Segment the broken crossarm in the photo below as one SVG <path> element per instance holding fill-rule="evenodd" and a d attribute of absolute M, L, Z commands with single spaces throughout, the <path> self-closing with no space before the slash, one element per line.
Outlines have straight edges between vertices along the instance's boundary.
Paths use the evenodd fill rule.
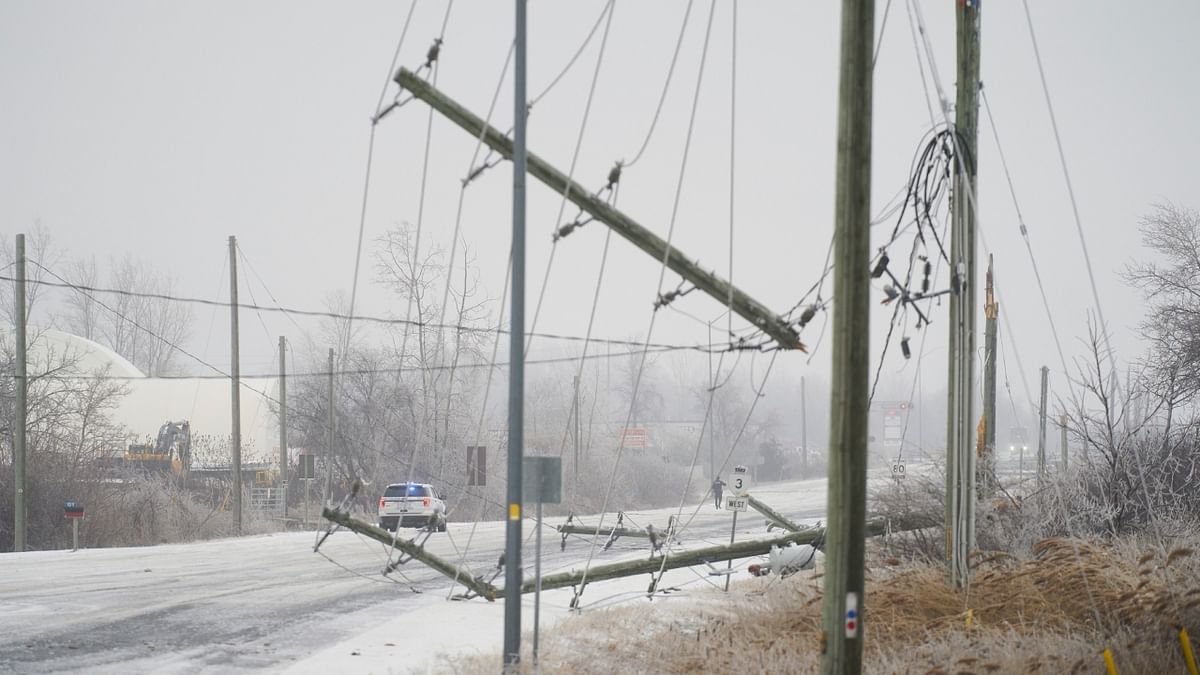
<path fill-rule="evenodd" d="M 732 310 L 775 340 L 781 348 L 806 350 L 797 333 L 788 322 L 731 284 L 684 255 L 677 249 L 617 209 L 593 195 L 582 186 L 532 153 L 527 154 L 528 172 L 556 192 L 564 195 L 581 209 L 659 261 L 665 260 L 669 268 L 722 304 L 731 303 Z M 401 68 L 394 77 L 395 82 L 438 112 L 507 159 L 512 157 L 512 140 L 409 70 Z"/>
<path fill-rule="evenodd" d="M 803 529 L 775 538 L 743 541 L 728 545 L 723 545 L 687 550 L 676 550 L 665 560 L 661 557 L 633 560 L 593 566 L 587 571 L 586 578 L 588 583 L 647 573 L 656 574 L 661 569 L 666 570 L 765 554 L 773 547 L 785 547 L 793 543 L 802 544 L 813 542 L 823 538 L 825 527 L 815 527 Z M 541 591 L 579 585 L 584 578 L 584 570 L 574 570 L 542 577 Z M 883 534 L 888 527 L 884 520 L 867 521 L 865 530 L 867 537 Z M 528 579 L 521 585 L 522 594 L 535 591 L 536 579 Z"/>
<path fill-rule="evenodd" d="M 797 532 L 801 530 L 801 527 L 786 517 L 771 508 L 751 495 L 746 496 L 748 505 L 756 510 L 766 517 L 769 521 L 768 532 L 773 525 L 781 527 L 792 532 Z"/>
<path fill-rule="evenodd" d="M 322 509 L 322 517 L 342 526 L 393 547 L 463 585 L 478 595 L 493 602 L 501 594 L 493 585 L 473 575 L 467 570 L 458 567 L 444 560 L 440 557 L 409 541 L 394 537 L 393 534 L 374 525 L 354 519 L 346 512 L 326 507 Z"/>

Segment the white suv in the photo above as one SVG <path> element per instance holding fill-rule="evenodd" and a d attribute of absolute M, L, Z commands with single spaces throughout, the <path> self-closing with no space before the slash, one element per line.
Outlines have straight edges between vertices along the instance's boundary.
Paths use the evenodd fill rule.
<path fill-rule="evenodd" d="M 384 495 L 380 498 L 378 514 L 380 527 L 393 532 L 399 527 L 435 527 L 440 532 L 446 532 L 446 504 L 431 484 L 399 483 L 387 486 Z"/>

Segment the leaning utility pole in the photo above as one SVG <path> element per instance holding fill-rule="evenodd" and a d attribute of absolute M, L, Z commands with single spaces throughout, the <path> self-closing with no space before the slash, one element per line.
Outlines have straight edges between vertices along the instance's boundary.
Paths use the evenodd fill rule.
<path fill-rule="evenodd" d="M 1041 387 L 1039 409 L 1039 431 L 1037 451 L 1037 478 L 1039 487 L 1044 483 L 1046 471 L 1046 428 L 1048 381 L 1048 368 L 1044 366 L 1041 369 Z"/>
<path fill-rule="evenodd" d="M 286 519 L 288 515 L 288 504 L 287 500 L 288 476 L 287 407 L 286 372 L 286 340 L 285 336 L 279 336 L 279 428 L 280 460 L 279 479 L 281 488 L 282 508 L 282 517 Z"/>
<path fill-rule="evenodd" d="M 21 552 L 26 549 L 26 507 L 25 503 L 26 471 L 27 378 L 27 351 L 26 336 L 27 330 L 25 238 L 23 234 L 16 234 L 16 277 L 14 293 L 14 311 L 16 336 L 15 375 L 14 465 L 15 494 L 14 499 L 14 551 Z"/>
<path fill-rule="evenodd" d="M 976 493 L 975 489 L 974 412 L 974 379 L 976 300 L 975 225 L 976 164 L 980 47 L 979 37 L 980 19 L 979 2 L 959 2 L 956 9 L 958 69 L 955 129 L 955 177 L 952 194 L 950 327 L 949 344 L 945 521 L 950 583 L 961 588 L 969 583 L 970 573 L 969 555 L 974 543 Z"/>
<path fill-rule="evenodd" d="M 508 411 L 507 512 L 505 566 L 504 650 L 503 669 L 505 673 L 520 673 L 521 589 L 523 580 L 521 562 L 523 433 L 525 294 L 525 197 L 527 162 L 526 129 L 528 110 L 526 91 L 526 0 L 515 0 L 514 120 L 511 157 L 513 189 L 512 206 L 510 356 Z"/>
<path fill-rule="evenodd" d="M 805 349 L 793 324 L 686 255 L 675 245 L 671 245 L 576 181 L 532 153 L 523 153 L 529 174 L 577 206 L 594 220 L 604 223 L 614 232 L 654 258 L 657 264 L 663 264 L 704 293 L 723 304 L 777 342 L 781 349 Z M 516 161 L 515 138 L 511 140 L 503 133 L 435 88 L 423 78 L 405 68 L 400 68 L 393 80 L 414 97 L 423 101 L 501 156 Z M 560 227 L 555 234 L 556 239 L 567 236 L 580 225 L 572 223 Z"/>
<path fill-rule="evenodd" d="M 992 261 L 990 254 L 986 278 L 984 387 L 983 392 L 984 420 L 984 434 L 983 453 L 976 479 L 983 488 L 983 494 L 989 495 L 995 490 L 996 476 L 995 472 L 996 450 L 995 442 L 996 432 L 996 376 L 998 304 L 995 300 Z"/>
<path fill-rule="evenodd" d="M 842 12 L 835 212 L 832 382 L 827 509 L 828 521 L 823 609 L 822 672 L 828 675 L 862 671 L 867 451 L 867 427 L 869 388 L 869 276 L 872 82 L 872 53 L 874 42 L 874 0 L 842 0 Z"/>
<path fill-rule="evenodd" d="M 234 535 L 242 535 L 242 488 L 240 409 L 240 370 L 239 347 L 238 298 L 236 239 L 233 235 L 228 237 L 229 252 L 231 309 L 231 438 L 232 453 L 233 485 Z"/>

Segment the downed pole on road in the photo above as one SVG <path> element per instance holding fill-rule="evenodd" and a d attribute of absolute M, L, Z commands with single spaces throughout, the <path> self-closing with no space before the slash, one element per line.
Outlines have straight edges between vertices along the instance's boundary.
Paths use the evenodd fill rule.
<path fill-rule="evenodd" d="M 748 505 L 756 510 L 768 519 L 768 532 L 774 525 L 793 532 L 798 532 L 803 528 L 786 517 L 776 511 L 751 495 L 747 494 L 746 497 Z"/>
<path fill-rule="evenodd" d="M 326 506 L 322 510 L 322 517 L 341 526 L 391 546 L 461 584 L 476 594 L 492 602 L 503 592 L 481 577 L 473 575 L 469 571 L 446 561 L 409 540 L 399 538 L 379 527 L 353 518 L 346 512 Z"/>
<path fill-rule="evenodd" d="M 664 560 L 661 556 L 593 566 L 586 571 L 587 583 L 667 570 L 766 554 L 774 547 L 784 547 L 794 544 L 810 544 L 824 537 L 825 527 L 814 527 L 801 529 L 772 539 L 759 539 L 694 549 L 674 551 Z M 584 570 L 574 570 L 542 577 L 541 586 L 542 591 L 579 585 L 584 577 Z M 866 523 L 865 532 L 867 536 L 877 536 L 890 530 L 905 529 L 892 527 L 884 520 L 873 520 Z M 522 583 L 522 593 L 533 592 L 536 582 L 534 578 Z"/>
<path fill-rule="evenodd" d="M 624 512 L 619 512 L 615 525 L 606 527 L 601 525 L 591 526 L 573 524 L 574 514 L 569 515 L 566 522 L 556 527 L 556 531 L 562 535 L 560 550 L 565 551 L 568 535 L 597 536 L 604 534 L 607 538 L 603 549 L 608 551 L 616 541 L 623 536 L 646 538 L 650 539 L 654 549 L 658 550 L 665 538 L 675 538 L 675 516 L 669 516 L 668 525 L 665 531 L 655 529 L 652 524 L 644 528 L 628 528 L 624 526 Z"/>
<path fill-rule="evenodd" d="M 675 551 L 665 558 L 660 556 L 593 566 L 589 568 L 586 575 L 587 583 L 699 565 L 766 554 L 776 547 L 783 548 L 793 544 L 811 544 L 824 538 L 825 527 L 801 528 L 780 537 L 742 541 L 731 544 Z M 491 602 L 505 593 L 486 580 L 450 563 L 408 540 L 396 538 L 393 534 L 374 525 L 353 518 L 346 512 L 324 506 L 322 516 L 334 523 L 393 547 L 439 572 Z M 584 577 L 584 570 L 574 570 L 541 577 L 541 591 L 579 586 Z M 867 521 L 864 531 L 867 537 L 919 528 L 925 525 L 892 522 L 882 519 Z M 537 578 L 529 578 L 522 582 L 521 593 L 533 593 L 537 586 Z"/>

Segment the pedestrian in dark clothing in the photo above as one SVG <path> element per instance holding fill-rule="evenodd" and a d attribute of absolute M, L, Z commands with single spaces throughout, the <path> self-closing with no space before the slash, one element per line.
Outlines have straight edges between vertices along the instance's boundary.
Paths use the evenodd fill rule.
<path fill-rule="evenodd" d="M 723 487 L 725 484 L 718 475 L 712 484 L 712 491 L 714 495 L 716 509 L 721 509 Z"/>

